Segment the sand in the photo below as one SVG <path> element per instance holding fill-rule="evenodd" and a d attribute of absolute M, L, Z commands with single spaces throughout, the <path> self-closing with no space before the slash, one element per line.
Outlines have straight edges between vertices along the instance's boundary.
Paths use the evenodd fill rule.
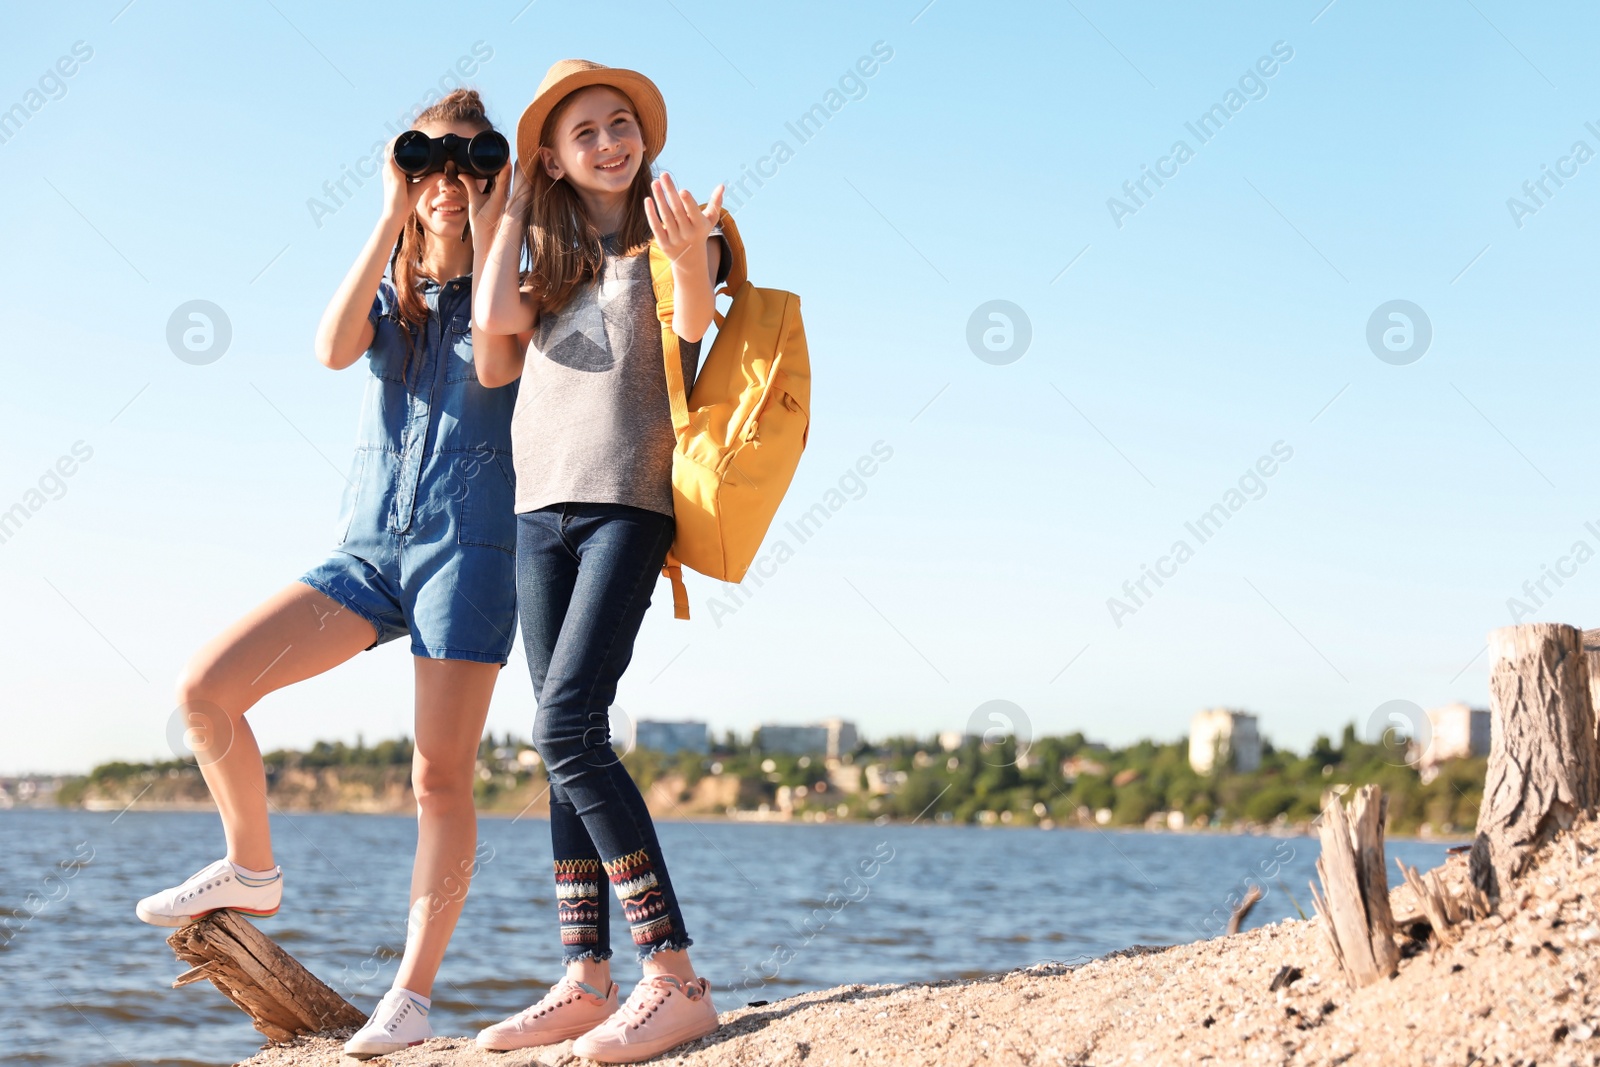
<path fill-rule="evenodd" d="M 1591 820 L 1558 837 L 1502 902 L 1500 913 L 1468 926 L 1460 942 L 1445 948 L 1410 942 L 1396 978 L 1356 991 L 1344 980 L 1316 920 L 1284 922 L 1217 939 L 1169 948 L 1134 948 L 1079 965 L 1047 964 L 975 981 L 918 985 L 841 987 L 723 1013 L 721 1030 L 653 1063 L 698 1067 L 743 1065 L 956 1064 L 1095 1065 L 1149 1064 L 1508 1065 L 1600 1065 L 1599 918 L 1595 901 L 1600 885 L 1600 826 Z M 570 1043 L 517 1053 L 482 1053 L 468 1037 L 444 1038 L 371 1063 L 399 1067 L 442 1067 L 588 1064 L 570 1054 Z M 340 1063 L 339 1039 L 319 1037 L 265 1050 L 245 1067 L 307 1067 Z M 1408 889 L 1391 894 L 1397 920 L 1419 914 Z M 1446 879 L 1465 881 L 1466 859 L 1457 855 L 1445 865 Z"/>

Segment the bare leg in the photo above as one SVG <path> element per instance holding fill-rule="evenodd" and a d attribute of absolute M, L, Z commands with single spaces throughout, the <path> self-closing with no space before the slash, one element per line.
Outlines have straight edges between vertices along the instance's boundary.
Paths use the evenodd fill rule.
<path fill-rule="evenodd" d="M 478 750 L 499 665 L 459 660 L 416 658 L 416 743 L 412 778 L 418 806 L 418 843 L 414 864 L 406 947 L 394 984 L 428 997 L 467 894 L 476 851 L 476 819 L 473 790 Z"/>
<path fill-rule="evenodd" d="M 566 966 L 567 975 L 600 991 L 602 995 L 608 990 L 612 980 L 609 960 L 597 960 L 591 957 L 570 961 Z M 602 905 L 609 906 L 609 899 L 602 897 Z"/>
<path fill-rule="evenodd" d="M 697 977 L 685 948 L 681 950 L 662 950 L 655 953 L 641 964 L 644 975 L 661 974 L 668 974 L 685 981 L 692 981 Z"/>
<path fill-rule="evenodd" d="M 228 859 L 242 866 L 263 871 L 273 866 L 265 777 L 260 750 L 244 714 L 267 693 L 327 671 L 371 645 L 376 634 L 371 623 L 304 583 L 287 585 L 194 654 L 177 686 L 177 698 L 185 714 L 192 747 L 224 823 Z"/>

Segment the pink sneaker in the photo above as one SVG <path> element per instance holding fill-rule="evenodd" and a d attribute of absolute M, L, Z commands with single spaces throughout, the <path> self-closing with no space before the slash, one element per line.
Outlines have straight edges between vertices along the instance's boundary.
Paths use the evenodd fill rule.
<path fill-rule="evenodd" d="M 618 1011 L 603 1023 L 579 1037 L 572 1047 L 573 1054 L 603 1063 L 629 1063 L 647 1059 L 710 1033 L 719 1027 L 719 1018 L 709 995 L 709 981 L 703 977 L 687 983 L 667 974 L 654 974 L 645 977 Z"/>
<path fill-rule="evenodd" d="M 618 986 L 613 982 L 603 998 L 593 988 L 565 975 L 540 1001 L 503 1021 L 481 1030 L 476 1039 L 477 1046 L 492 1051 L 506 1051 L 560 1043 L 584 1034 L 609 1019 L 618 1009 Z"/>

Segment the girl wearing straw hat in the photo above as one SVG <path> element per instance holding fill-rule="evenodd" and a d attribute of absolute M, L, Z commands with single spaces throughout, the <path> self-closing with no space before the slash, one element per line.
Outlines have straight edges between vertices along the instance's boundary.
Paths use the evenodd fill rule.
<path fill-rule="evenodd" d="M 671 261 L 676 300 L 672 327 L 680 339 L 684 382 L 694 381 L 701 340 L 713 320 L 713 290 L 731 260 L 717 226 L 723 191 L 719 185 L 704 210 L 666 174 L 652 176 L 667 133 L 666 107 L 656 86 L 644 75 L 578 59 L 552 65 L 517 126 L 517 189 L 507 198 L 510 166 L 484 208 L 499 221 L 473 305 L 479 329 L 502 335 L 533 333 L 530 346 L 477 361 L 479 381 L 491 387 L 522 379 L 511 430 L 516 478 L 518 594 L 523 636 L 537 704 L 533 741 L 548 770 L 558 921 L 566 973 L 540 1002 L 479 1034 L 480 1046 L 505 1051 L 575 1039 L 574 1054 L 614 1064 L 644 1059 L 709 1033 L 719 1025 L 706 980 L 696 975 L 686 952 L 691 943 L 646 803 L 609 744 L 608 714 L 674 534 L 671 470 L 674 440 L 647 248 L 653 236 Z M 645 975 L 623 1004 L 610 977 L 609 890 L 617 895 Z M 531 269 L 517 271 L 525 247 Z"/>

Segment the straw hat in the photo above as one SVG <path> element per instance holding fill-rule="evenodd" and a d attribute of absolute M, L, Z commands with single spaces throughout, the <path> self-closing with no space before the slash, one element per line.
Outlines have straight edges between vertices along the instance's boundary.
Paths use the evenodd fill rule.
<path fill-rule="evenodd" d="M 666 109 L 661 93 L 650 79 L 635 71 L 612 67 L 582 59 L 566 59 L 557 62 L 550 67 L 531 102 L 522 114 L 517 127 L 517 155 L 521 172 L 526 175 L 548 115 L 561 100 L 576 90 L 595 85 L 612 86 L 630 99 L 640 125 L 648 161 L 656 160 L 663 148 L 667 131 Z"/>

